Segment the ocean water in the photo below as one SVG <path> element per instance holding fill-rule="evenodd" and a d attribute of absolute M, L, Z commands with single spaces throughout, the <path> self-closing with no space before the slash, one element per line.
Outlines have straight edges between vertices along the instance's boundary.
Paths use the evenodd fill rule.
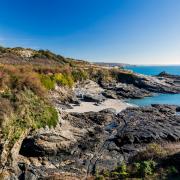
<path fill-rule="evenodd" d="M 127 102 L 133 104 L 134 104 L 138 106 L 145 106 L 153 104 L 167 104 L 176 105 L 180 105 L 180 94 L 155 94 L 155 95 L 151 97 L 147 97 L 142 99 L 128 99 Z M 156 75 L 162 72 L 162 71 L 166 71 L 168 73 L 175 75 L 180 75 L 180 66 L 129 66 L 125 68 L 131 70 L 134 72 L 143 74 L 148 75 Z"/>
<path fill-rule="evenodd" d="M 138 106 L 145 106 L 153 104 L 165 104 L 176 105 L 180 105 L 180 94 L 157 94 L 151 97 L 146 97 L 142 99 L 128 99 L 127 102 L 131 104 L 134 104 Z"/>
<path fill-rule="evenodd" d="M 157 75 L 163 71 L 164 71 L 170 74 L 176 75 L 180 75 L 180 65 L 176 65 L 178 66 L 126 66 L 125 69 L 128 69 L 133 71 L 134 72 L 147 75 Z"/>

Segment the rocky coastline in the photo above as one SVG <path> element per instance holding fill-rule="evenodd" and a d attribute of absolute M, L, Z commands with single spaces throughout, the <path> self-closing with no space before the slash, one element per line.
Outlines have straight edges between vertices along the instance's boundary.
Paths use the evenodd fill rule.
<path fill-rule="evenodd" d="M 81 107 L 82 102 L 89 102 L 98 108 L 106 101 L 110 99 L 122 101 L 127 98 L 143 98 L 147 96 L 151 96 L 155 93 L 180 93 L 179 76 L 172 76 L 162 73 L 156 77 L 145 76 L 133 73 L 132 74 L 122 73 L 118 81 L 113 81 L 109 83 L 101 81 L 97 82 L 89 80 L 79 83 L 72 89 L 67 89 L 57 86 L 54 91 L 49 93 L 55 106 L 59 113 L 59 122 L 55 128 L 42 128 L 34 132 L 28 132 L 15 144 L 12 152 L 10 164 L 5 164 L 1 170 L 5 172 L 4 179 L 10 180 L 25 179 L 31 180 L 42 179 L 95 179 L 97 172 L 101 173 L 107 170 L 112 171 L 123 163 L 130 164 L 138 157 L 140 153 L 146 151 L 151 143 L 157 144 L 170 151 L 166 159 L 162 159 L 165 161 L 172 156 L 179 157 L 180 147 L 180 107 L 176 106 L 152 104 L 150 107 L 125 107 L 118 110 L 111 107 L 94 112 L 90 109 L 86 112 L 68 112 L 68 109 L 72 109 L 76 107 Z M 1 148 L 1 161 L 7 158 L 2 146 Z M 180 162 L 177 157 L 177 162 L 173 162 L 180 173 L 179 167 L 177 166 Z"/>
<path fill-rule="evenodd" d="M 172 154 L 178 154 L 180 149 L 179 143 L 180 137 L 180 116 L 176 114 L 179 112 L 179 107 L 164 105 L 154 105 L 142 108 L 134 107 L 128 108 L 116 115 L 113 109 L 107 109 L 98 112 L 72 113 L 68 114 L 64 112 L 61 115 L 62 119 L 59 125 L 54 129 L 48 129 L 42 130 L 32 135 L 27 136 L 23 141 L 20 150 L 20 156 L 24 158 L 18 163 L 24 177 L 33 179 L 56 177 L 61 179 L 62 175 L 69 176 L 76 179 L 82 179 L 89 178 L 97 172 L 101 172 L 106 170 L 110 171 L 121 165 L 122 162 L 131 163 L 132 159 L 136 157 L 141 152 L 145 151 L 151 143 L 159 144 L 165 148 L 178 146 L 172 150 L 171 148 Z"/>

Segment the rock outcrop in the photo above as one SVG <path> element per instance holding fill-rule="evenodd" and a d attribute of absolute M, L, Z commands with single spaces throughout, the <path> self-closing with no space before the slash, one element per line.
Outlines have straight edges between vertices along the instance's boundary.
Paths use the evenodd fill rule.
<path fill-rule="evenodd" d="M 143 74 L 129 73 L 125 71 L 122 71 L 122 73 L 119 72 L 118 81 L 105 82 L 103 81 L 99 82 L 99 84 L 92 81 L 85 81 L 84 83 L 78 84 L 74 91 L 76 97 L 80 98 L 81 100 L 95 102 L 99 103 L 105 100 L 105 98 L 117 99 L 132 98 L 142 98 L 153 95 L 153 93 L 169 93 L 171 94 L 180 93 L 180 76 L 165 75 L 161 74 L 160 75 L 155 77 L 142 75 Z"/>
<path fill-rule="evenodd" d="M 137 108 L 128 108 L 117 115 L 115 114 L 113 109 L 109 109 L 98 112 L 78 113 L 73 113 L 69 114 L 65 113 L 61 114 L 62 118 L 61 124 L 54 129 L 50 129 L 42 130 L 33 135 L 28 136 L 23 142 L 20 153 L 27 160 L 19 162 L 21 169 L 25 168 L 23 176 L 29 176 L 30 172 L 34 174 L 37 177 L 43 178 L 53 176 L 59 176 L 63 174 L 69 174 L 74 177 L 81 179 L 104 169 L 112 170 L 124 161 L 128 162 L 129 160 L 139 152 L 145 149 L 148 144 L 153 142 L 160 143 L 171 142 L 178 143 L 180 139 L 180 116 L 176 114 L 179 108 L 175 106 L 161 105 L 153 105 L 149 107 Z"/>
<path fill-rule="evenodd" d="M 174 86 L 175 85 L 178 87 L 180 87 L 180 76 L 178 75 L 172 75 L 165 72 L 162 72 L 158 75 L 156 76 L 161 79 L 163 79 L 161 78 L 166 79 L 164 80 L 170 83 Z"/>
<path fill-rule="evenodd" d="M 74 90 L 75 96 L 82 100 L 82 101 L 91 102 L 100 103 L 105 100 L 105 98 L 102 94 L 102 92 L 105 90 L 101 88 L 96 82 L 89 80 L 86 81 L 82 83 L 78 84 L 77 84 Z"/>
<path fill-rule="evenodd" d="M 119 98 L 141 98 L 154 95 L 152 94 L 155 93 L 169 93 L 171 94 L 180 93 L 180 76 L 165 75 L 165 76 L 161 74 L 160 75 L 155 77 L 142 75 L 143 74 L 130 73 L 124 72 L 119 74 L 119 77 L 118 82 L 113 82 L 109 83 L 105 82 L 101 82 L 101 85 L 106 91 L 102 94 L 107 97 L 113 98 L 117 96 Z"/>
<path fill-rule="evenodd" d="M 116 82 L 112 83 L 103 83 L 103 87 L 105 90 L 103 93 L 103 95 L 109 98 L 114 98 L 112 99 L 117 98 L 121 99 L 128 98 L 141 98 L 149 96 L 150 96 L 154 95 L 150 92 L 142 88 L 139 88 L 137 87 L 132 84 L 128 84 L 117 82 L 119 83 Z"/>
<path fill-rule="evenodd" d="M 124 162 L 128 162 L 140 152 L 144 151 L 149 143 L 158 143 L 162 144 L 171 143 L 179 143 L 180 139 L 180 107 L 167 105 L 152 105 L 148 107 L 134 107 L 128 108 L 117 114 L 114 109 L 107 109 L 97 112 L 75 113 L 66 113 L 61 109 L 72 108 L 71 103 L 77 105 L 84 101 L 88 101 L 95 102 L 97 105 L 107 98 L 117 99 L 132 98 L 141 98 L 153 95 L 153 93 L 180 93 L 180 87 L 178 81 L 179 76 L 171 76 L 166 74 L 162 74 L 156 77 L 151 77 L 134 74 L 128 74 L 119 78 L 118 82 L 113 80 L 111 83 L 103 82 L 97 83 L 89 80 L 79 84 L 73 89 L 64 88 L 57 86 L 51 94 L 52 99 L 60 113 L 61 118 L 59 124 L 54 128 L 49 128 L 41 129 L 29 134 L 24 139 L 20 139 L 11 152 L 7 155 L 3 144 L 0 144 L 1 161 L 8 159 L 7 163 L 1 168 L 6 179 L 10 178 L 13 180 L 18 179 L 43 179 L 56 177 L 58 178 L 62 177 L 65 179 L 79 179 L 88 178 L 95 174 L 97 171 L 112 170 Z"/>
<path fill-rule="evenodd" d="M 77 83 L 73 89 L 63 88 L 65 87 L 56 86 L 55 90 L 53 91 L 52 96 L 54 100 L 62 109 L 72 109 L 74 105 L 77 106 L 83 101 L 88 102 L 94 102 L 97 106 L 103 102 L 107 99 L 127 99 L 131 98 L 133 99 L 142 98 L 155 95 L 153 93 L 169 93 L 171 94 L 180 93 L 180 87 L 179 83 L 180 76 L 176 76 L 164 74 L 160 74 L 160 75 L 155 77 L 138 74 L 130 72 L 123 71 L 122 74 L 120 70 L 118 80 L 113 80 L 110 82 L 101 81 L 97 83 L 91 80 L 87 80 L 82 82 Z"/>

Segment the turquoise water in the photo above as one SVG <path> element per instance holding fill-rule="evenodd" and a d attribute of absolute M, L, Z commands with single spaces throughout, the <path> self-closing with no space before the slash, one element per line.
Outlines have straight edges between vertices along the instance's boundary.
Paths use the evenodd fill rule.
<path fill-rule="evenodd" d="M 156 95 L 152 97 L 148 97 L 141 99 L 131 99 L 126 101 L 129 103 L 134 104 L 140 106 L 146 106 L 152 104 L 167 104 L 176 105 L 180 105 L 180 94 L 156 94 Z M 180 75 L 180 66 L 129 66 L 125 68 L 133 71 L 135 71 L 134 72 L 143 74 L 148 75 L 156 75 L 163 71 L 165 71 L 168 73 L 175 75 Z"/>
<path fill-rule="evenodd" d="M 176 75 L 180 75 L 180 65 L 176 66 L 128 66 L 124 68 L 127 69 L 134 71 L 132 72 L 134 72 L 147 75 L 157 75 L 163 71 L 165 71 L 170 74 Z"/>
<path fill-rule="evenodd" d="M 180 94 L 156 94 L 156 95 L 152 97 L 148 97 L 141 99 L 131 99 L 127 100 L 128 103 L 133 104 L 140 106 L 145 106 L 153 104 L 165 104 L 176 105 L 180 105 Z"/>

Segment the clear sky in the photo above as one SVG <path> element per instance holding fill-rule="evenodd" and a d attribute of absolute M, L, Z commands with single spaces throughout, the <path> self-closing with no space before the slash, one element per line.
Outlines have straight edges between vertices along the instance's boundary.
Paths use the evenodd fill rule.
<path fill-rule="evenodd" d="M 29 47 L 39 49 L 48 49 L 65 56 L 93 61 L 116 62 L 121 62 L 135 64 L 180 64 L 180 0 L 0 0 L 0 44 L 4 46 L 8 46 L 12 47 L 17 46 Z"/>

